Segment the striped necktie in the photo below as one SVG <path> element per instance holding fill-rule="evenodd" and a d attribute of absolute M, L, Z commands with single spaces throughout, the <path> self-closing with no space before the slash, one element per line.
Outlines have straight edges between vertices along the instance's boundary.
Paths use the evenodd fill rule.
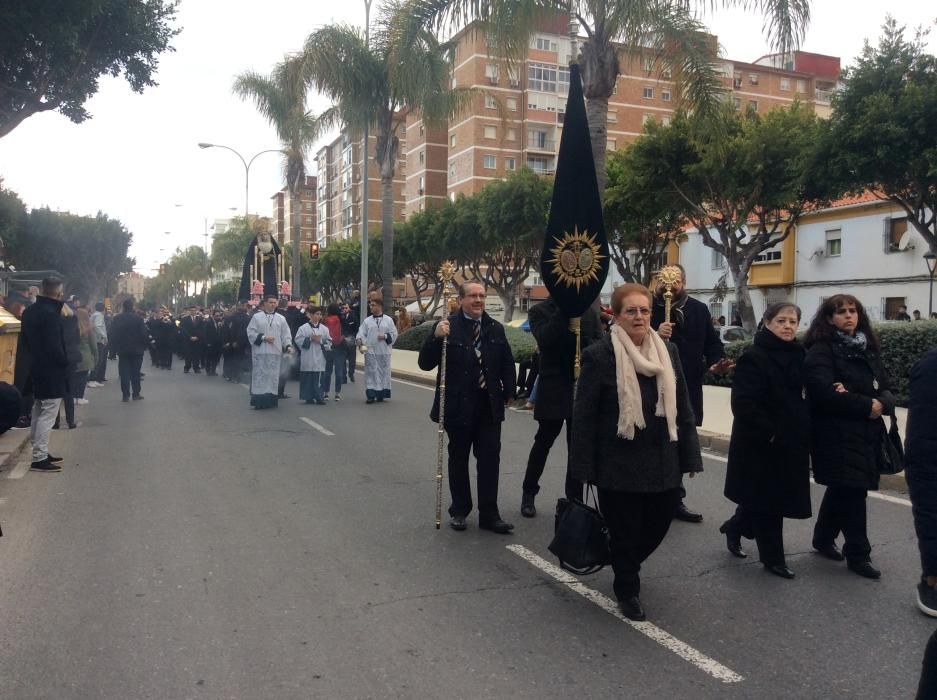
<path fill-rule="evenodd" d="M 484 372 L 484 368 L 481 349 L 481 321 L 473 321 L 473 330 L 474 350 L 478 366 L 478 384 L 480 389 L 486 389 L 487 387 Z"/>

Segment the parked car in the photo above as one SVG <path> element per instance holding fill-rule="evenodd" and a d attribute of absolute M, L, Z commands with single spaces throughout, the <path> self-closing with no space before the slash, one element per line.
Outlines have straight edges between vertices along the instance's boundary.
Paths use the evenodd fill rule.
<path fill-rule="evenodd" d="M 740 326 L 733 326 L 724 326 L 719 328 L 720 337 L 723 343 L 735 342 L 745 340 L 752 338 L 752 334 Z"/>

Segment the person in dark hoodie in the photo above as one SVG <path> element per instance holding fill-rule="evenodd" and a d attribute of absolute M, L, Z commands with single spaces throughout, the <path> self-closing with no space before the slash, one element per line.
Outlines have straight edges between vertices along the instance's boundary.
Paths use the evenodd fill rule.
<path fill-rule="evenodd" d="M 42 281 L 41 290 L 34 303 L 24 311 L 21 331 L 25 350 L 29 357 L 30 365 L 29 379 L 34 397 L 31 420 L 32 458 L 31 469 L 41 472 L 60 472 L 62 458 L 49 454 L 49 436 L 64 395 L 68 392 L 68 360 L 64 335 L 64 329 L 61 319 L 63 284 L 58 278 L 47 278 Z"/>
<path fill-rule="evenodd" d="M 113 319 L 109 334 L 110 344 L 118 356 L 118 368 L 123 402 L 131 400 L 138 401 L 144 398 L 141 394 L 140 378 L 143 359 L 148 343 L 148 335 L 144 319 L 134 312 L 134 299 L 125 299 L 122 305 L 122 312 Z"/>
<path fill-rule="evenodd" d="M 66 303 L 62 307 L 61 318 L 68 362 L 68 373 L 69 379 L 68 388 L 62 398 L 67 426 L 71 429 L 77 428 L 75 417 L 75 406 L 76 392 L 78 388 L 75 378 L 78 366 L 82 360 L 80 347 L 81 339 L 78 319 L 70 304 Z M 57 413 L 53 429 L 59 429 L 60 417 Z"/>

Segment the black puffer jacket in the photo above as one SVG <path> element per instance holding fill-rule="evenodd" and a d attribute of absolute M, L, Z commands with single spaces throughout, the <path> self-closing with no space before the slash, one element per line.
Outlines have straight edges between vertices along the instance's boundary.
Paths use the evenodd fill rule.
<path fill-rule="evenodd" d="M 445 425 L 467 425 L 472 423 L 479 394 L 477 363 L 472 335 L 473 325 L 460 310 L 448 317 L 450 324 L 450 332 L 447 348 Z M 487 395 L 494 420 L 499 422 L 504 420 L 506 401 L 514 398 L 516 379 L 516 369 L 511 349 L 506 339 L 503 326 L 484 313 L 481 322 L 481 350 L 487 388 Z M 442 353 L 442 339 L 435 337 L 435 325 L 421 348 L 418 359 L 419 367 L 426 371 L 435 369 L 440 364 Z M 435 423 L 439 421 L 439 380 L 437 376 L 437 388 L 430 416 Z"/>
<path fill-rule="evenodd" d="M 36 302 L 24 311 L 22 319 L 22 335 L 25 349 L 30 358 L 30 376 L 32 393 L 36 399 L 52 399 L 64 397 L 68 390 L 68 361 L 61 312 L 63 302 L 49 297 L 38 296 Z"/>
<path fill-rule="evenodd" d="M 876 352 L 849 346 L 837 339 L 819 341 L 809 348 L 805 364 L 805 383 L 811 407 L 812 428 L 811 453 L 815 480 L 820 484 L 868 489 L 878 489 L 881 457 L 881 441 L 886 433 L 883 419 L 870 420 L 873 399 L 878 399 L 883 405 L 885 414 L 893 414 L 895 403 L 890 381 Z M 835 383 L 843 383 L 846 393 L 838 393 Z"/>
<path fill-rule="evenodd" d="M 906 455 L 905 473 L 912 503 L 915 526 L 918 538 L 923 574 L 937 577 L 937 428 L 937 353 L 937 349 L 930 351 L 913 366 L 910 376 L 910 392 L 905 451 Z"/>
<path fill-rule="evenodd" d="M 811 516 L 809 473 L 809 445 L 810 431 L 809 408 L 804 391 L 804 347 L 796 341 L 785 341 L 763 328 L 755 335 L 753 346 L 738 359 L 733 379 L 731 395 L 733 422 L 725 486 L 726 497 L 754 512 L 770 513 L 792 518 L 807 518 Z"/>

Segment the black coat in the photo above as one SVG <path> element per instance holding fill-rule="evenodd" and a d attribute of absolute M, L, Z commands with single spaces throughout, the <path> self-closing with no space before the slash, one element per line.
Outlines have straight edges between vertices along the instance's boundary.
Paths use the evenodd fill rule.
<path fill-rule="evenodd" d="M 656 416 L 657 384 L 655 378 L 638 375 L 646 429 L 637 429 L 632 441 L 617 436 L 619 411 L 615 357 L 611 338 L 607 337 L 587 348 L 582 357 L 582 367 L 575 399 L 569 464 L 572 477 L 608 490 L 641 493 L 656 493 L 680 487 L 682 473 L 703 472 L 699 441 L 677 348 L 667 343 L 676 377 L 677 420 L 678 441 L 671 443 L 665 418 Z"/>
<path fill-rule="evenodd" d="M 556 420 L 571 419 L 573 407 L 575 354 L 576 350 L 576 336 L 569 328 L 570 319 L 551 298 L 532 307 L 529 312 L 530 329 L 540 350 L 537 398 L 534 409 L 534 419 L 539 420 Z M 604 336 L 600 319 L 597 312 L 591 308 L 581 317 L 580 340 L 581 351 Z"/>
<path fill-rule="evenodd" d="M 703 379 L 708 368 L 723 358 L 724 350 L 719 334 L 714 328 L 708 307 L 703 303 L 688 296 L 680 311 L 674 310 L 671 315 L 676 324 L 669 342 L 673 343 L 678 349 L 697 426 L 703 425 Z M 655 296 L 652 310 L 651 325 L 655 331 L 664 320 L 664 303 L 662 298 Z"/>
<path fill-rule="evenodd" d="M 811 455 L 815 481 L 823 485 L 871 489 L 878 489 L 881 457 L 881 442 L 885 433 L 884 420 L 869 420 L 873 398 L 878 398 L 889 415 L 894 410 L 895 400 L 890 390 L 891 383 L 876 353 L 848 347 L 838 340 L 825 340 L 816 343 L 808 349 L 805 366 L 805 384 L 810 401 L 812 422 Z M 847 393 L 837 393 L 834 383 L 843 383 Z"/>
<path fill-rule="evenodd" d="M 250 320 L 248 314 L 244 312 L 236 311 L 230 318 L 226 320 L 223 338 L 223 343 L 230 343 L 229 348 L 231 352 L 244 354 L 248 346 L 246 333 Z"/>
<path fill-rule="evenodd" d="M 202 322 L 202 337 L 205 352 L 209 354 L 216 354 L 221 353 L 223 340 L 223 321 L 220 327 L 216 327 L 214 319 L 210 319 Z"/>
<path fill-rule="evenodd" d="M 179 334 L 184 346 L 188 346 L 191 344 L 196 344 L 201 342 L 202 326 L 201 320 L 196 317 L 186 315 L 181 318 L 179 325 Z M 193 337 L 197 339 L 195 341 L 191 340 Z"/>
<path fill-rule="evenodd" d="M 61 317 L 61 322 L 63 326 L 63 335 L 66 346 L 66 354 L 68 362 L 68 371 L 73 374 L 77 369 L 78 364 L 81 362 L 81 354 L 80 347 L 81 343 L 79 326 L 77 316 L 73 313 L 68 316 Z"/>
<path fill-rule="evenodd" d="M 148 346 L 148 334 L 144 320 L 136 312 L 122 312 L 115 317 L 111 324 L 111 328 L 109 332 L 109 343 L 114 352 L 118 354 L 143 354 Z"/>
<path fill-rule="evenodd" d="M 804 368 L 805 352 L 801 343 L 784 341 L 765 328 L 756 334 L 752 347 L 739 358 L 734 373 L 731 396 L 733 422 L 725 485 L 726 497 L 754 512 L 767 513 L 793 518 L 807 518 L 811 516 L 809 457 L 809 408 L 804 389 Z"/>
<path fill-rule="evenodd" d="M 68 359 L 61 316 L 62 301 L 42 296 L 38 296 L 36 302 L 23 311 L 21 331 L 26 351 L 30 358 L 30 381 L 33 395 L 37 399 L 63 398 L 68 391 Z"/>
<path fill-rule="evenodd" d="M 477 365 L 473 339 L 473 325 L 459 310 L 448 317 L 450 324 L 450 333 L 447 345 L 446 390 L 446 402 L 445 425 L 471 425 L 479 395 Z M 481 352 L 487 388 L 487 395 L 494 420 L 499 422 L 505 419 L 505 402 L 515 397 L 516 369 L 512 352 L 506 339 L 503 326 L 492 319 L 487 313 L 483 313 L 481 324 Z M 419 367 L 426 371 L 434 370 L 440 364 L 442 353 L 442 339 L 435 336 L 436 323 L 422 347 L 418 359 Z M 435 423 L 439 420 L 439 376 L 430 417 Z"/>
<path fill-rule="evenodd" d="M 924 575 L 937 576 L 937 348 L 929 352 L 915 364 L 910 373 L 910 389 L 905 450 L 906 454 L 905 473 L 912 503 L 912 508 Z"/>

